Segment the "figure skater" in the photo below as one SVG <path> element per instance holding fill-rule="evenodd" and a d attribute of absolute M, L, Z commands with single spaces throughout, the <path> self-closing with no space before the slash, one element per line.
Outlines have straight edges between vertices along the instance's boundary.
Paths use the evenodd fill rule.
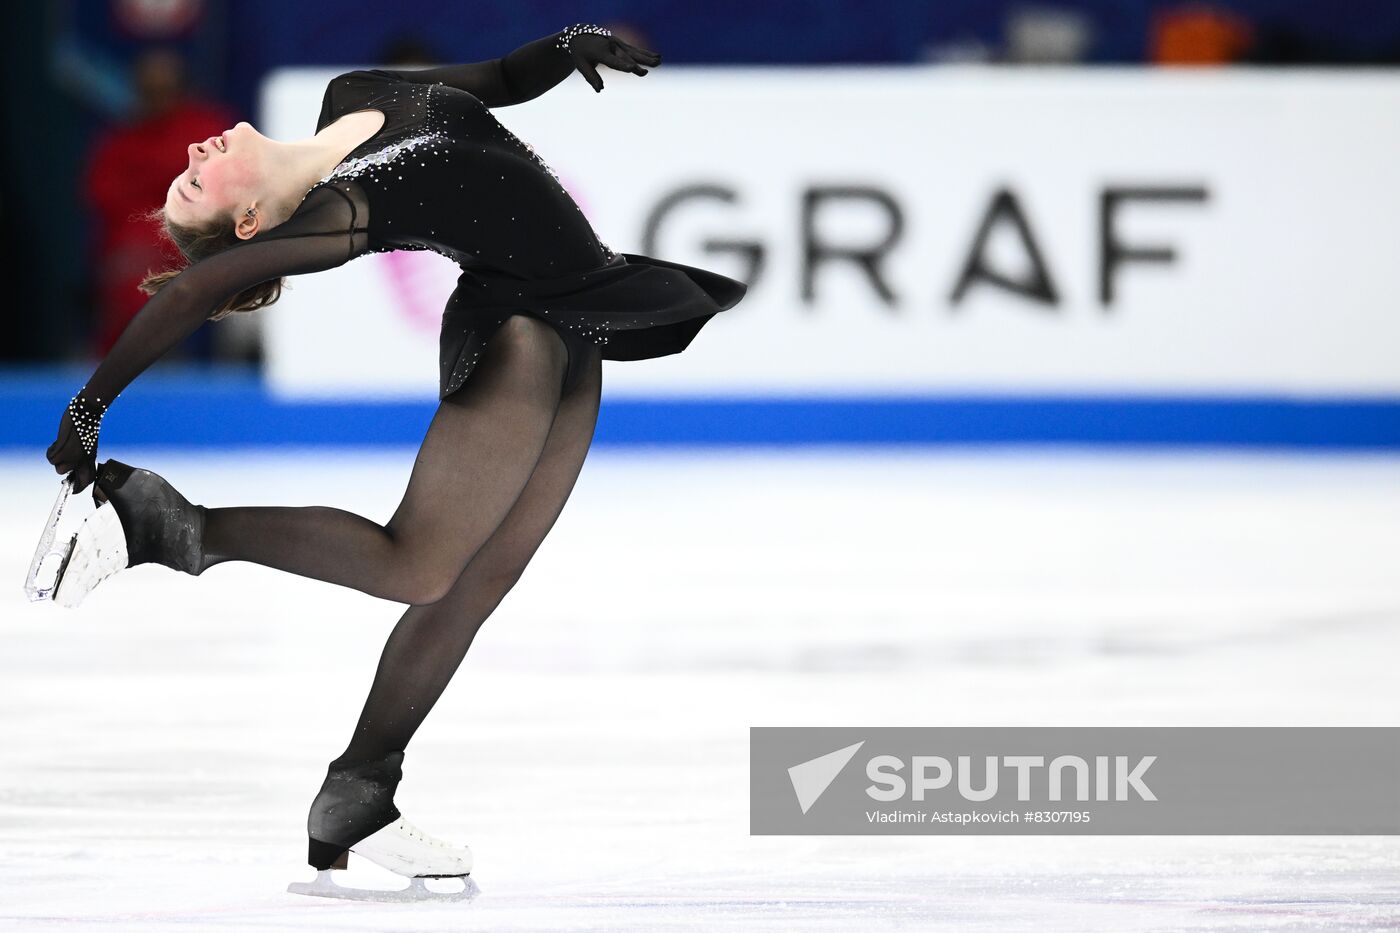
<path fill-rule="evenodd" d="M 293 142 L 272 141 L 247 123 L 188 147 L 189 167 L 172 181 L 162 212 L 166 229 L 188 262 L 184 269 L 152 275 L 142 286 L 152 296 L 67 408 L 47 458 L 78 492 L 90 484 L 99 507 L 81 528 L 54 598 L 73 606 L 99 582 L 126 567 L 152 562 L 197 576 L 218 562 L 249 561 L 409 605 L 387 642 L 359 721 L 344 752 L 332 762 L 308 817 L 309 861 L 319 874 L 302 892 L 353 896 L 330 879 L 350 851 L 415 880 L 406 892 L 427 894 L 421 878 L 470 875 L 471 851 L 430 838 L 403 819 L 393 801 L 406 745 L 453 675 L 481 625 L 512 587 L 562 510 L 592 441 L 601 390 L 601 361 L 651 358 L 681 352 L 709 319 L 742 299 L 744 284 L 706 270 L 608 249 L 544 161 L 493 117 L 490 109 L 531 101 L 577 70 L 600 92 L 599 65 L 644 76 L 661 56 L 621 41 L 601 27 L 580 24 L 523 46 L 498 60 L 420 70 L 359 70 L 336 77 L 326 89 L 314 136 Z M 431 249 L 458 262 L 462 274 L 442 316 L 439 402 L 397 510 L 385 525 L 330 507 L 206 507 L 190 503 L 159 475 L 112 460 L 97 465 L 98 430 L 105 411 L 134 378 L 207 321 L 276 302 L 283 276 L 332 269 L 364 253 Z"/>

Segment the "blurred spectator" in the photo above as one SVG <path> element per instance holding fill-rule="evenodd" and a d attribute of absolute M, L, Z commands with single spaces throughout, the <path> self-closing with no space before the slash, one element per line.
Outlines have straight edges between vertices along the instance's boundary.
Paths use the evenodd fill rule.
<path fill-rule="evenodd" d="M 93 271 L 96 310 L 91 351 L 104 355 L 147 298 L 136 288 L 148 270 L 168 267 L 178 262 L 178 252 L 164 240 L 156 226 L 140 216 L 163 203 L 172 178 L 186 168 L 188 144 L 223 132 L 237 120 L 222 106 L 191 96 L 184 59 L 172 51 L 156 49 L 142 53 L 133 64 L 133 77 L 136 105 L 128 121 L 100 133 L 88 157 L 82 186 L 94 220 L 95 256 Z M 202 355 L 207 336 L 195 335 L 201 341 L 185 345 L 186 352 Z"/>
<path fill-rule="evenodd" d="M 1157 11 L 1152 20 L 1149 41 L 1149 60 L 1157 64 L 1170 65 L 1221 65 L 1239 61 L 1253 44 L 1253 31 L 1249 22 L 1233 12 L 1203 4 L 1192 4 Z"/>
<path fill-rule="evenodd" d="M 1080 63 L 1085 59 L 1093 38 L 1093 27 L 1088 16 L 1075 11 L 1051 7 L 1014 8 L 1007 17 L 1005 59 L 1008 63 L 1040 65 L 1066 65 Z"/>
<path fill-rule="evenodd" d="M 934 64 L 959 65 L 988 64 L 996 59 L 997 51 L 992 44 L 973 37 L 961 36 L 954 39 L 936 39 L 928 41 L 919 48 L 917 60 Z"/>

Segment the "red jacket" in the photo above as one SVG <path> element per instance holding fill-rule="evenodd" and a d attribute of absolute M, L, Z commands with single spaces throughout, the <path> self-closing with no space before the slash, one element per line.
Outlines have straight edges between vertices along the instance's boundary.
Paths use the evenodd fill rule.
<path fill-rule="evenodd" d="M 140 215 L 162 205 L 171 180 L 187 166 L 187 145 L 223 132 L 236 121 L 224 108 L 191 99 L 162 114 L 111 128 L 98 137 L 87 163 L 83 183 L 96 231 L 95 280 L 98 309 L 92 351 L 103 356 L 148 298 L 137 287 L 148 272 L 178 265 L 178 251 L 160 234 L 158 226 L 140 219 Z"/>

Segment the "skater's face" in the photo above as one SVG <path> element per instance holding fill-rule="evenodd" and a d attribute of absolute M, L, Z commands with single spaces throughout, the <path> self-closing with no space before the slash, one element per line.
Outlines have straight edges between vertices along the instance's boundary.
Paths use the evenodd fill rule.
<path fill-rule="evenodd" d="M 171 220 L 185 227 L 204 228 L 228 219 L 234 222 L 239 238 L 248 238 L 257 232 L 256 213 L 248 215 L 249 208 L 257 208 L 264 174 L 265 137 L 248 123 L 240 123 L 223 133 L 189 145 L 187 149 L 188 162 L 185 170 L 174 178 L 167 193 L 165 211 Z"/>

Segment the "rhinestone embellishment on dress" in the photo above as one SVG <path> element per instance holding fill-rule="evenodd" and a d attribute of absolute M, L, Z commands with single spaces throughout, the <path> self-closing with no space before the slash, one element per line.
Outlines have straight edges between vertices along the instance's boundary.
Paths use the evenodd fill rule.
<path fill-rule="evenodd" d="M 414 137 L 397 142 L 361 157 L 344 161 L 320 181 L 324 182 L 338 178 L 353 177 L 371 169 L 388 164 L 400 156 L 428 143 L 448 141 L 443 133 L 433 133 Z"/>

